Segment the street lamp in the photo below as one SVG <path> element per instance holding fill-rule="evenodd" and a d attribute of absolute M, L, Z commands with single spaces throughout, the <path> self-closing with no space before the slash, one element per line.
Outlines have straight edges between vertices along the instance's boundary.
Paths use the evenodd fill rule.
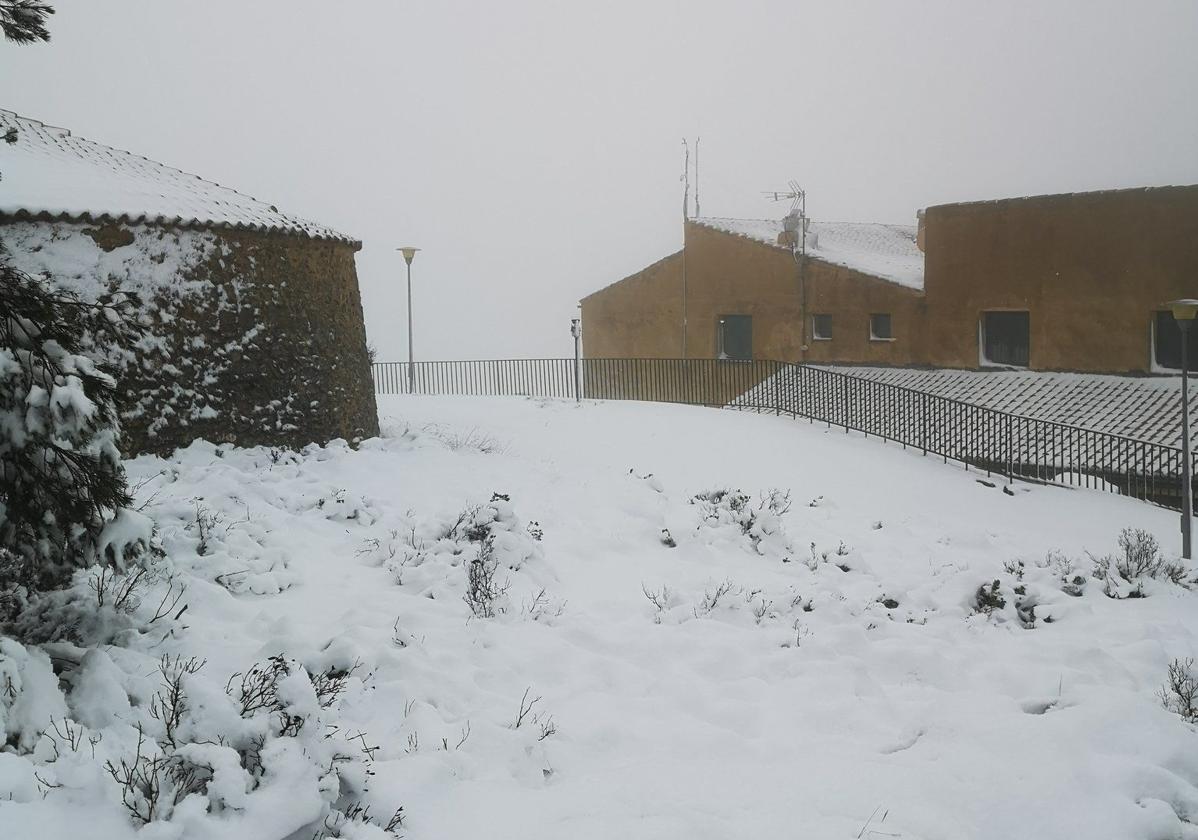
<path fill-rule="evenodd" d="M 1190 447 L 1190 434 L 1188 396 L 1188 335 L 1191 325 L 1198 314 L 1198 299 L 1179 299 L 1168 303 L 1181 334 L 1181 350 L 1182 384 L 1181 398 L 1182 408 L 1182 539 L 1182 555 L 1184 559 L 1191 559 L 1192 518 L 1193 514 L 1193 480 Z"/>
<path fill-rule="evenodd" d="M 407 299 L 409 364 L 408 368 L 409 394 L 414 393 L 414 365 L 412 319 L 411 270 L 411 266 L 416 252 L 422 249 L 408 246 L 397 249 L 402 253 L 407 267 Z"/>
<path fill-rule="evenodd" d="M 581 372 L 580 368 L 581 352 L 581 341 L 582 331 L 580 318 L 573 318 L 571 321 L 571 331 L 574 341 L 574 381 L 576 401 L 581 402 Z"/>

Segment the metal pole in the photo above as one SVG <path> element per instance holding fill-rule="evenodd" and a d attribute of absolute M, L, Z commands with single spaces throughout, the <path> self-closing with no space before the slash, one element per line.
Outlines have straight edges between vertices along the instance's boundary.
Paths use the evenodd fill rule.
<path fill-rule="evenodd" d="M 1188 336 L 1190 320 L 1177 320 L 1181 333 L 1182 379 L 1182 481 L 1182 555 L 1184 559 L 1191 559 L 1192 520 L 1193 516 L 1193 482 L 1190 443 L 1190 434 L 1188 396 Z"/>
<path fill-rule="evenodd" d="M 581 402 L 581 381 L 580 370 L 581 348 L 581 324 L 580 319 L 576 318 L 571 321 L 571 330 L 574 340 L 574 385 L 576 402 Z"/>
<path fill-rule="evenodd" d="M 414 394 L 414 357 L 413 353 L 412 312 L 411 277 L 411 260 L 407 261 L 407 293 L 408 337 L 409 363 L 408 368 L 409 390 L 409 394 Z"/>

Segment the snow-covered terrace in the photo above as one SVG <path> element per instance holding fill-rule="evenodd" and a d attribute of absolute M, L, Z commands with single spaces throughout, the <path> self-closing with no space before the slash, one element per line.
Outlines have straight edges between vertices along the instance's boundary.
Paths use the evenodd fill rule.
<path fill-rule="evenodd" d="M 829 369 L 848 374 L 1016 414 L 1172 446 L 1181 446 L 1180 404 L 1180 377 L 1135 377 L 1072 373 L 1025 371 L 985 371 L 837 366 Z M 1198 410 L 1198 395 L 1190 398 L 1191 414 Z"/>
<path fill-rule="evenodd" d="M 356 244 L 356 240 L 324 226 L 280 212 L 275 206 L 221 185 L 137 155 L 73 135 L 69 132 L 0 108 L 0 216 L 89 221 L 113 220 L 165 224 L 187 227 L 217 227 L 289 234 Z"/>
<path fill-rule="evenodd" d="M 841 266 L 921 291 L 924 284 L 924 256 L 916 244 L 916 230 L 915 226 L 868 223 L 812 221 L 809 227 L 807 238 L 807 250 L 810 257 Z M 691 219 L 695 224 L 750 239 L 777 248 L 789 250 L 788 246 L 778 245 L 778 238 L 783 229 L 781 221 L 706 217 Z"/>

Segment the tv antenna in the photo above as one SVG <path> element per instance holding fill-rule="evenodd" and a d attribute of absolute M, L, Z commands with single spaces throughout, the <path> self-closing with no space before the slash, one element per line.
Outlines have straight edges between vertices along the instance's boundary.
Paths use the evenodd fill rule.
<path fill-rule="evenodd" d="M 684 163 L 683 172 L 680 179 L 684 186 L 683 205 L 682 207 L 684 223 L 689 217 L 689 201 L 690 179 L 690 148 L 687 140 L 683 137 L 682 142 L 684 150 Z"/>
<path fill-rule="evenodd" d="M 805 355 L 809 349 L 807 334 L 807 292 L 805 267 L 807 260 L 807 235 L 809 223 L 805 208 L 806 194 L 797 181 L 792 179 L 788 183 L 789 190 L 783 191 L 768 191 L 763 193 L 774 202 L 791 201 L 790 210 L 782 222 L 784 232 L 787 236 L 798 271 L 800 306 L 803 316 L 800 320 L 801 352 Z"/>
<path fill-rule="evenodd" d="M 790 212 L 793 214 L 797 213 L 805 218 L 805 192 L 796 181 L 792 179 L 788 183 L 789 190 L 785 191 L 765 191 L 763 194 L 770 198 L 772 201 L 777 202 L 789 200 L 791 204 Z"/>

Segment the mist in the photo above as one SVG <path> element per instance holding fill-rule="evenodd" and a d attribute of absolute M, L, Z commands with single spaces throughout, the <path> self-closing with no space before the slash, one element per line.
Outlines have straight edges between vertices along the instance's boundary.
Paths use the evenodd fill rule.
<path fill-rule="evenodd" d="M 207 0 L 203 3 L 58 0 L 50 45 L 0 47 L 0 106 L 183 169 L 361 238 L 358 266 L 369 338 L 381 360 L 407 357 L 402 244 L 421 247 L 413 266 L 416 358 L 447 359 L 569 355 L 578 299 L 679 248 L 682 237 L 682 138 L 700 138 L 699 196 L 703 215 L 766 218 L 786 211 L 763 194 L 795 179 L 807 190 L 809 215 L 817 219 L 913 223 L 917 209 L 939 203 L 1031 194 L 1198 182 L 1198 3 L 1127 3 L 847 2 L 515 2 L 501 4 Z"/>

